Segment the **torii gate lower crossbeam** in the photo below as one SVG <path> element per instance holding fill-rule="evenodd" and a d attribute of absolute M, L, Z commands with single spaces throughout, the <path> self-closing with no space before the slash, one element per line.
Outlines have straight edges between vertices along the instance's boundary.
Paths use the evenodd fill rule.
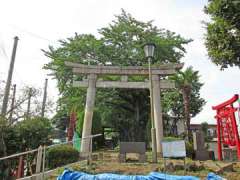
<path fill-rule="evenodd" d="M 88 66 L 80 64 L 68 62 L 65 62 L 66 65 L 73 68 L 73 72 L 76 74 L 88 74 L 88 79 L 81 81 L 76 81 L 72 84 L 76 87 L 87 87 L 87 93 L 85 111 L 84 122 L 83 126 L 82 137 L 87 137 L 91 135 L 92 125 L 92 120 L 95 101 L 96 89 L 97 87 L 104 88 L 132 88 L 137 89 L 146 88 L 150 89 L 149 81 L 139 82 L 127 82 L 127 75 L 131 75 L 148 76 L 148 68 L 139 66 L 133 67 L 121 67 L 113 66 L 115 67 L 107 66 Z M 156 131 L 157 151 L 160 156 L 162 152 L 161 142 L 163 138 L 163 122 L 162 117 L 161 98 L 160 94 L 162 89 L 166 89 L 175 88 L 174 83 L 170 82 L 172 81 L 163 80 L 159 77 L 174 74 L 176 70 L 182 68 L 183 64 L 170 64 L 166 65 L 162 65 L 154 68 L 154 71 L 152 75 L 153 96 L 154 119 Z M 121 76 L 121 81 L 107 81 L 97 80 L 97 75 L 101 74 L 116 75 Z M 88 154 L 90 151 L 90 139 L 82 139 L 81 152 Z"/>

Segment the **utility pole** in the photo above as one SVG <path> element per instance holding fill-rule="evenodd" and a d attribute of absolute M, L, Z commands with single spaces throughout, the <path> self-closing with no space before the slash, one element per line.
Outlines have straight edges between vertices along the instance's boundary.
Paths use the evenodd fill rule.
<path fill-rule="evenodd" d="M 10 124 L 14 123 L 13 122 L 12 116 L 13 114 L 15 103 L 16 88 L 16 84 L 14 84 L 13 87 L 13 93 L 11 105 L 11 109 L 9 117 Z"/>
<path fill-rule="evenodd" d="M 47 91 L 48 79 L 45 79 L 44 93 L 43 98 L 42 106 L 41 117 L 44 117 L 46 103 L 47 95 Z"/>
<path fill-rule="evenodd" d="M 6 83 L 4 95 L 2 106 L 1 113 L 1 115 L 5 117 L 6 115 L 8 103 L 9 94 L 12 78 L 13 71 L 14 67 L 15 59 L 17 47 L 18 41 L 19 39 L 16 35 L 14 38 L 14 43 L 12 53 L 10 65 L 8 72 L 7 82 Z"/>
<path fill-rule="evenodd" d="M 26 116 L 27 120 L 29 118 L 30 112 L 31 99 L 32 95 L 32 88 L 29 88 L 28 101 L 27 111 Z"/>

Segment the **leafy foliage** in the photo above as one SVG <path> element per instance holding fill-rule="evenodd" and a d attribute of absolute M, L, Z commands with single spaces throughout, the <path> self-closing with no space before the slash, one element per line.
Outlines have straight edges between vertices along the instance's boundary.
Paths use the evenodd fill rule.
<path fill-rule="evenodd" d="M 201 125 L 201 129 L 205 136 L 207 136 L 208 128 L 208 123 L 206 122 L 202 122 Z"/>
<path fill-rule="evenodd" d="M 214 137 L 209 136 L 208 133 L 208 123 L 206 122 L 202 122 L 201 125 L 201 129 L 203 133 L 205 141 L 209 141 Z"/>
<path fill-rule="evenodd" d="M 236 66 L 240 67 L 240 9 L 240 2 L 236 0 L 209 0 L 209 2 L 205 8 L 205 13 L 210 15 L 212 21 L 206 23 L 207 28 L 206 41 L 205 43 L 208 51 L 208 54 L 212 61 L 213 62 L 221 67 L 221 69 L 227 68 L 229 66 Z"/>
<path fill-rule="evenodd" d="M 26 119 L 17 123 L 16 124 L 11 126 L 6 123 L 1 125 L 3 134 L 4 140 L 6 144 L 7 154 L 13 154 L 19 152 L 25 151 L 27 149 L 33 149 L 37 148 L 41 145 L 50 143 L 50 139 L 52 128 L 49 120 L 45 118 L 35 117 L 36 118 Z"/>
<path fill-rule="evenodd" d="M 3 157 L 8 155 L 8 153 L 9 147 L 13 148 L 17 148 L 17 146 L 15 143 L 14 139 L 11 139 L 11 138 L 15 138 L 14 135 L 13 130 L 9 125 L 8 121 L 4 118 L 1 115 L 0 117 L 0 157 Z M 7 179 L 9 178 L 10 166 L 9 160 L 2 160 L 4 161 L 0 161 L 0 170 L 1 168 L 0 175 L 0 179 Z M 8 139 L 9 137 L 10 138 L 9 140 L 11 141 L 8 141 Z M 17 139 L 16 140 L 17 142 Z"/>
<path fill-rule="evenodd" d="M 50 143 L 50 136 L 52 128 L 49 120 L 45 118 L 36 117 L 34 118 L 28 119 L 18 122 L 14 125 L 10 125 L 8 121 L 6 119 L 0 118 L 0 157 L 9 155 L 28 150 L 37 148 L 41 145 Z M 9 175 L 9 171 L 11 167 L 15 168 L 17 163 L 17 159 L 12 159 L 8 161 L 1 161 L 0 164 L 1 170 L 6 173 L 4 175 L 9 178 L 8 175 Z M 29 164 L 27 165 L 31 165 L 33 161 L 33 157 L 31 154 L 27 156 Z M 2 178 L 1 175 L 0 173 L 0 178 Z"/>
<path fill-rule="evenodd" d="M 192 158 L 193 158 L 194 150 L 193 143 L 189 141 L 187 141 L 186 144 L 186 149 L 187 157 Z"/>
<path fill-rule="evenodd" d="M 73 148 L 72 145 L 58 145 L 54 147 L 53 147 L 48 150 L 47 151 L 46 155 L 48 162 L 48 167 L 51 169 L 58 167 L 75 162 L 79 159 L 79 155 L 78 151 Z"/>
<path fill-rule="evenodd" d="M 0 157 L 2 156 L 6 156 L 7 153 L 5 152 L 7 151 L 5 142 L 5 138 L 6 134 L 8 131 L 8 124 L 6 119 L 1 116 L 0 117 Z"/>
<path fill-rule="evenodd" d="M 163 140 L 164 141 L 168 142 L 182 140 L 182 139 L 177 137 L 167 136 L 169 137 L 164 137 Z"/>
<path fill-rule="evenodd" d="M 185 130 L 188 136 L 188 139 L 190 139 L 190 122 L 191 118 L 201 111 L 202 107 L 205 103 L 205 100 L 200 97 L 200 88 L 201 88 L 203 84 L 199 82 L 199 76 L 198 71 L 194 71 L 192 67 L 188 67 L 185 71 L 179 71 L 179 73 L 171 77 L 170 78 L 170 79 L 175 81 L 176 86 L 177 90 L 166 94 L 165 98 L 166 106 L 167 107 L 171 106 L 171 112 L 176 118 L 184 120 Z"/>
<path fill-rule="evenodd" d="M 26 149 L 33 149 L 37 148 L 41 145 L 46 145 L 50 143 L 49 139 L 50 139 L 51 132 L 52 128 L 49 120 L 45 118 L 35 117 L 36 118 L 26 119 L 24 120 L 15 125 L 16 133 L 20 135 L 19 136 L 21 141 L 21 145 L 19 148 L 21 147 L 23 151 Z"/>

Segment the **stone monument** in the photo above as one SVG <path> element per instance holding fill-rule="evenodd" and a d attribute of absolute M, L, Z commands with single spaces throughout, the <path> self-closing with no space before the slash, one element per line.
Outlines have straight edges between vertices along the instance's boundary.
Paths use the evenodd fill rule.
<path fill-rule="evenodd" d="M 193 142 L 195 154 L 195 159 L 198 160 L 208 160 L 209 158 L 209 154 L 205 147 L 205 143 L 204 136 L 203 132 L 199 131 L 195 131 L 197 132 L 193 132 Z"/>

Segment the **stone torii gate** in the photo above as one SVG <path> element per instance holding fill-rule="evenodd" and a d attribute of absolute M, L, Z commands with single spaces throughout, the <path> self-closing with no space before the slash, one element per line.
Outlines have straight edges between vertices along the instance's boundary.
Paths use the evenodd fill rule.
<path fill-rule="evenodd" d="M 127 77 L 132 75 L 143 76 L 149 76 L 149 71 L 148 67 L 138 66 L 121 66 L 85 65 L 66 61 L 65 65 L 72 68 L 73 74 L 80 75 L 87 75 L 87 79 L 83 79 L 82 81 L 73 81 L 73 87 L 87 88 L 87 93 L 85 110 L 84 121 L 83 125 L 82 138 L 87 137 L 91 135 L 92 127 L 92 120 L 95 101 L 96 88 L 124 88 L 131 89 L 129 88 L 138 89 L 150 89 L 149 79 L 141 82 L 129 82 Z M 161 98 L 160 94 L 162 89 L 170 89 L 175 87 L 175 83 L 168 80 L 164 80 L 162 77 L 175 74 L 177 70 L 181 69 L 183 66 L 183 64 L 163 64 L 156 67 L 151 67 L 152 76 L 153 94 L 153 98 L 154 118 L 156 131 L 157 151 L 160 155 L 162 153 L 161 142 L 163 138 L 163 122 L 162 117 Z M 104 81 L 100 79 L 97 79 L 98 75 L 112 75 L 121 76 L 121 81 Z M 90 139 L 82 139 L 81 150 L 82 153 L 88 153 L 90 150 Z"/>

